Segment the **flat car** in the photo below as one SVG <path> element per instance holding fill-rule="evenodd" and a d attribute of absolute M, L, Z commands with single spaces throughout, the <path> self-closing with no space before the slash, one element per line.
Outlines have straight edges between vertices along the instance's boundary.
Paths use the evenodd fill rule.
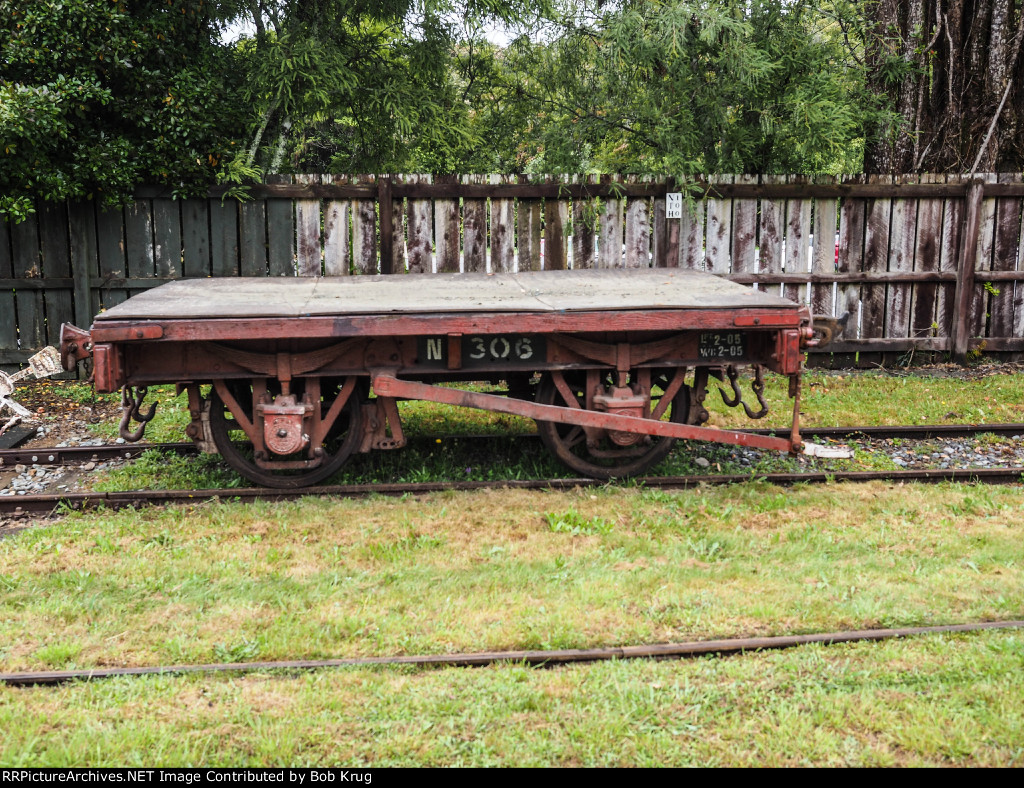
<path fill-rule="evenodd" d="M 232 467 L 254 483 L 276 487 L 301 487 L 327 480 L 355 452 L 400 448 L 405 442 L 397 403 L 401 400 L 425 400 L 534 418 L 544 444 L 571 469 L 590 478 L 621 478 L 644 473 L 664 458 L 676 439 L 702 440 L 794 452 L 801 448 L 798 421 L 803 350 L 817 341 L 806 306 L 701 272 L 673 269 L 649 269 L 301 278 L 231 278 L 179 280 L 148 290 L 96 316 L 89 331 L 63 325 L 60 352 L 66 369 L 90 358 L 97 392 L 123 391 L 122 437 L 138 441 L 154 409 L 143 406 L 148 386 L 172 383 L 187 392 L 191 419 L 186 432 L 203 450 L 219 452 Z M 756 419 L 768 410 L 761 393 L 763 369 L 789 376 L 793 417 L 788 436 L 778 437 L 708 427 L 705 400 L 710 378 L 722 380 L 724 400 Z M 463 381 L 501 382 L 500 393 L 484 393 L 443 385 Z M 738 377 L 751 372 L 755 406 L 744 401 Z"/>

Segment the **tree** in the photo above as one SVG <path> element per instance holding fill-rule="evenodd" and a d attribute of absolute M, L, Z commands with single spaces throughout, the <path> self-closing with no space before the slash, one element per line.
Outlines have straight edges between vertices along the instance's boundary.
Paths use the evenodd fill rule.
<path fill-rule="evenodd" d="M 248 162 L 270 170 L 365 172 L 422 169 L 451 172 L 473 145 L 467 120 L 472 110 L 453 78 L 452 59 L 462 48 L 463 32 L 487 20 L 510 22 L 527 19 L 543 11 L 547 0 L 521 0 L 515 3 L 479 0 L 243 0 L 238 6 L 239 16 L 249 21 L 254 34 L 239 45 L 247 61 L 247 98 L 256 111 L 247 151 Z M 475 62 L 471 40 L 469 57 Z"/>
<path fill-rule="evenodd" d="M 71 0 L 25 3 L 0 0 L 0 215 L 21 218 L 33 210 L 33 199 L 94 198 L 108 205 L 123 200 L 138 183 L 167 184 L 183 194 L 206 187 L 238 146 L 237 129 L 243 125 L 235 51 L 221 44 L 212 6 L 202 0 Z"/>
<path fill-rule="evenodd" d="M 521 167 L 533 143 L 537 156 L 525 166 L 550 171 L 617 171 L 685 174 L 715 172 L 820 172 L 859 168 L 864 132 L 877 107 L 832 15 L 822 13 L 816 5 L 798 0 L 623 0 L 617 3 L 569 3 L 548 41 L 515 41 L 502 61 L 503 94 L 480 107 L 497 129 L 509 133 Z M 507 127 L 508 116 L 516 118 L 519 131 Z"/>
<path fill-rule="evenodd" d="M 917 172 L 1019 170 L 1024 168 L 1024 67 L 1020 54 L 1024 27 L 1020 0 L 883 0 L 860 3 L 872 90 L 892 101 L 893 118 L 877 126 L 866 156 L 865 169 L 870 172 L 893 173 Z"/>
<path fill-rule="evenodd" d="M 199 193 L 216 181 L 242 183 L 269 171 L 381 171 L 426 166 L 432 169 L 454 168 L 473 145 L 466 121 L 471 109 L 456 89 L 450 65 L 463 29 L 487 20 L 512 21 L 544 7 L 547 0 L 521 0 L 513 4 L 490 0 L 44 0 L 31 3 L 0 1 L 0 214 L 18 218 L 33 210 L 35 199 L 95 198 L 109 205 L 126 199 L 139 183 L 168 184 L 179 194 Z M 221 34 L 247 24 L 250 33 L 229 46 Z"/>

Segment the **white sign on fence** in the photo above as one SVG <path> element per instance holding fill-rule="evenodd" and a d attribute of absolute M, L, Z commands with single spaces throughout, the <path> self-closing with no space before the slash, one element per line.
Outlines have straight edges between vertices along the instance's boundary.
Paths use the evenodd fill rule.
<path fill-rule="evenodd" d="M 676 193 L 666 193 L 666 218 L 671 219 L 682 219 L 682 193 Z"/>

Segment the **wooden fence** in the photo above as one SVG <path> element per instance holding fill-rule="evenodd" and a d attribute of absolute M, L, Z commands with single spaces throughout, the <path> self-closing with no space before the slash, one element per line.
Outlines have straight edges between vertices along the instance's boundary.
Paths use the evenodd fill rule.
<path fill-rule="evenodd" d="M 973 351 L 1013 356 L 1024 351 L 1024 245 L 1021 241 L 1024 183 L 1018 174 L 980 176 L 970 183 L 953 176 L 822 178 L 734 176 L 684 184 L 668 179 L 620 177 L 549 177 L 540 182 L 497 176 L 294 176 L 251 188 L 251 201 L 224 200 L 213 191 L 208 199 L 175 200 L 167 191 L 143 188 L 124 210 L 98 211 L 93 203 L 40 204 L 37 214 L 17 225 L 0 224 L 0 365 L 12 369 L 43 345 L 56 343 L 62 321 L 88 327 L 94 314 L 152 286 L 181 277 L 334 275 L 664 266 L 704 270 L 809 303 L 816 314 L 852 315 L 845 337 L 810 361 L 823 366 L 867 365 L 946 354 L 961 359 Z M 666 193 L 682 191 L 692 197 L 678 218 L 666 218 Z"/>

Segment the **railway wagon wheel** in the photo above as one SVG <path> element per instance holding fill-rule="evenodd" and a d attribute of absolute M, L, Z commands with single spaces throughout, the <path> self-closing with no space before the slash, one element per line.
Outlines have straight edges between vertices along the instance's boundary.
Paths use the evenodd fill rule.
<path fill-rule="evenodd" d="M 553 422 L 537 421 L 538 434 L 546 447 L 561 461 L 571 469 L 585 476 L 600 479 L 625 478 L 641 474 L 659 463 L 667 456 L 675 442 L 674 438 L 640 435 L 634 444 L 627 446 L 618 445 L 606 432 L 590 439 L 583 427 Z M 684 424 L 688 417 L 690 401 L 690 388 L 684 384 L 666 407 L 663 418 Z M 551 374 L 544 374 L 537 390 L 537 403 L 564 406 L 569 404 L 556 386 Z M 674 370 L 652 371 L 650 391 L 651 413 L 657 408 L 674 375 Z M 564 377 L 580 408 L 586 408 L 586 374 L 581 372 L 565 373 Z M 611 381 L 610 375 L 600 382 L 607 383 Z"/>
<path fill-rule="evenodd" d="M 358 386 L 348 399 L 334 424 L 321 444 L 324 460 L 314 468 L 261 467 L 257 462 L 251 441 L 215 388 L 211 392 L 210 426 L 213 439 L 224 460 L 241 475 L 259 485 L 277 488 L 295 488 L 314 485 L 328 478 L 340 469 L 359 444 L 362 432 L 361 392 Z M 246 418 L 252 420 L 254 407 L 253 384 L 249 381 L 226 381 L 228 390 L 242 409 Z M 322 415 L 327 413 L 341 386 L 324 386 L 320 407 Z M 283 463 L 303 461 L 309 457 L 305 450 L 291 455 L 273 458 Z"/>

